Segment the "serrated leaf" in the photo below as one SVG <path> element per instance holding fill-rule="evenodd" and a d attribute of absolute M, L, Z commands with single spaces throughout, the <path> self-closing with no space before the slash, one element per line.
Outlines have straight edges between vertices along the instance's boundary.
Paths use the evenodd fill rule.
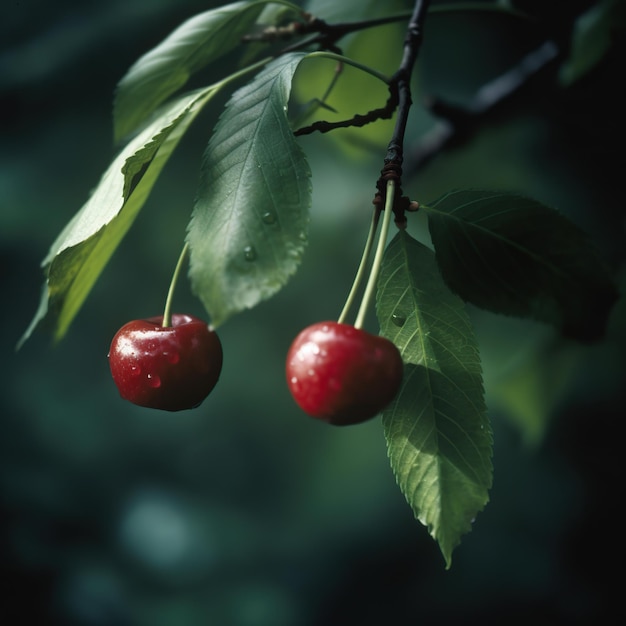
<path fill-rule="evenodd" d="M 182 136 L 213 91 L 206 89 L 182 97 L 166 107 L 154 121 L 128 144 L 112 162 L 89 199 L 66 226 L 53 244 L 42 264 L 46 272 L 46 280 L 38 311 L 19 344 L 28 338 L 35 328 L 44 322 L 51 327 L 55 340 L 62 338 L 109 259 L 132 224 L 160 173 Z"/>
<path fill-rule="evenodd" d="M 390 461 L 397 481 L 417 519 L 427 527 L 432 537 L 436 540 L 449 568 L 453 549 L 459 544 L 462 534 L 468 532 L 475 517 L 488 501 L 488 492 L 492 483 L 492 434 L 485 408 L 480 359 L 472 326 L 462 301 L 448 290 L 439 273 L 433 252 L 401 230 L 387 247 L 379 277 L 376 308 L 382 335 L 393 341 L 400 350 L 405 364 L 404 379 L 400 392 L 383 414 L 383 423 Z"/>
<path fill-rule="evenodd" d="M 130 134 L 143 124 L 154 111 L 170 96 L 185 85 L 192 75 L 232 50 L 240 43 L 241 36 L 247 33 L 265 7 L 265 2 L 240 1 L 209 10 L 193 17 L 183 23 L 159 44 L 136 61 L 118 84 L 114 105 L 114 132 L 116 141 Z"/>
<path fill-rule="evenodd" d="M 188 233 L 190 248 L 190 275 L 194 291 L 204 303 L 214 326 L 220 325 L 232 315 L 254 305 L 276 293 L 296 270 L 305 246 L 311 196 L 309 167 L 302 151 L 295 140 L 287 118 L 287 108 L 292 77 L 304 54 L 284 55 L 270 64 L 248 84 L 234 93 L 215 129 L 205 154 L 200 187 Z"/>
<path fill-rule="evenodd" d="M 566 335 L 581 340 L 595 340 L 603 336 L 611 308 L 618 298 L 618 293 L 607 267 L 585 233 L 557 211 L 534 200 L 513 194 L 478 190 L 452 191 L 433 204 L 422 208 L 427 212 L 430 231 L 440 269 L 448 286 L 466 301 L 496 313 L 531 318 L 554 325 Z"/>

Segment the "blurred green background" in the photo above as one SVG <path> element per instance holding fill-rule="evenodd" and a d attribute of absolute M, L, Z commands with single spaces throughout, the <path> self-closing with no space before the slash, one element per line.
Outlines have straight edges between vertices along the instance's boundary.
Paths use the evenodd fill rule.
<path fill-rule="evenodd" d="M 448 572 L 434 542 L 415 520 L 391 476 L 380 421 L 340 430 L 310 421 L 297 410 L 284 385 L 284 355 L 295 333 L 313 321 L 336 318 L 351 284 L 369 222 L 372 195 L 384 152 L 373 150 L 356 158 L 343 142 L 315 136 L 302 138 L 313 169 L 314 200 L 309 249 L 297 277 L 275 298 L 231 320 L 219 331 L 226 355 L 221 383 L 198 410 L 176 414 L 154 412 L 121 402 L 111 380 L 106 357 L 111 336 L 126 320 L 160 313 L 193 202 L 201 154 L 219 108 L 204 113 L 172 159 L 137 222 L 111 262 L 63 342 L 55 347 L 39 332 L 16 354 L 15 345 L 37 308 L 42 279 L 39 264 L 59 230 L 82 205 L 112 157 L 110 106 L 115 85 L 132 62 L 189 16 L 220 3 L 189 0 L 58 0 L 5 2 L 0 28 L 0 278 L 2 282 L 2 392 L 0 402 L 0 623 L 93 626 L 315 626 L 411 624 L 595 624 L 619 599 L 620 510 L 622 441 L 617 434 L 624 417 L 624 303 L 617 305 L 604 342 L 586 347 L 562 341 L 546 327 L 472 311 L 484 361 L 486 392 L 495 432 L 495 480 L 490 502 L 455 554 Z M 624 210 L 621 161 L 624 97 L 618 90 L 621 43 L 591 74 L 567 89 L 557 89 L 555 69 L 550 67 L 465 141 L 440 154 L 418 173 L 407 167 L 404 192 L 427 203 L 453 187 L 507 188 L 552 204 L 591 233 L 615 268 L 624 261 Z M 460 103 L 540 41 L 509 21 L 470 19 L 434 17 L 428 24 L 408 148 L 415 147 L 433 119 L 419 111 L 421 98 L 431 93 Z M 175 308 L 203 316 L 201 305 L 182 283 Z M 529 3 L 567 30 L 556 2 Z M 408 226 L 417 237 L 427 237 L 419 213 Z M 571 14 L 594 3 L 568 2 Z"/>

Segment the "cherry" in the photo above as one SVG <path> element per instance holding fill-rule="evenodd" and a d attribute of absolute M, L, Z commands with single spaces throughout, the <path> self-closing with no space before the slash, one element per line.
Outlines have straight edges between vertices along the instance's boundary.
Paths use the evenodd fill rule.
<path fill-rule="evenodd" d="M 402 380 L 403 362 L 397 347 L 386 338 L 372 334 L 348 324 L 327 321 L 314 324 L 301 331 L 292 343 L 287 355 L 286 372 L 288 387 L 294 399 L 303 411 L 315 418 L 337 425 L 346 425 L 359 423 L 374 417 L 392 401 L 399 389 Z"/>
<path fill-rule="evenodd" d="M 121 327 L 112 340 L 108 357 L 112 376 L 122 398 L 140 406 L 175 411 L 193 408 L 199 405 L 216 385 L 221 372 L 223 356 L 221 343 L 216 333 L 201 319 L 186 314 L 172 314 L 170 326 L 163 326 L 163 316 L 131 321 Z"/>

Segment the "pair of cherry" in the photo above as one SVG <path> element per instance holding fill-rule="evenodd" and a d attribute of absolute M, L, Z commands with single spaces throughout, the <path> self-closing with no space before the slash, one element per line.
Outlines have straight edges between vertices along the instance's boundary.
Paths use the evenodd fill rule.
<path fill-rule="evenodd" d="M 375 416 L 393 400 L 401 385 L 403 373 L 402 358 L 396 345 L 384 337 L 371 334 L 362 329 L 366 313 L 372 301 L 393 211 L 396 184 L 392 177 L 386 184 L 384 216 L 379 236 L 377 232 L 382 208 L 381 197 L 378 193 L 370 228 L 359 268 L 339 320 L 316 323 L 302 330 L 294 340 L 287 354 L 286 373 L 288 387 L 297 404 L 310 416 L 338 425 L 356 424 Z M 200 404 L 215 386 L 221 373 L 223 354 L 219 336 L 203 321 L 190 315 L 170 314 L 173 292 L 188 250 L 185 244 L 174 273 L 163 316 L 129 322 L 118 331 L 111 344 L 109 358 L 112 375 L 122 397 L 138 405 L 174 411 L 192 408 Z M 359 310 L 354 325 L 346 324 L 345 320 L 367 272 L 370 254 L 377 236 L 378 241 Z"/>
<path fill-rule="evenodd" d="M 315 324 L 304 329 L 294 340 L 287 354 L 286 373 L 288 387 L 297 404 L 310 416 L 338 425 L 356 424 L 373 417 L 389 404 L 396 394 L 401 382 L 403 365 L 398 349 L 391 341 L 347 324 L 329 321 Z M 163 326 L 163 316 L 129 322 L 118 331 L 112 342 L 109 354 L 111 372 L 122 398 L 142 406 L 174 411 L 192 408 L 200 404 L 216 385 L 222 369 L 223 353 L 221 343 L 216 333 L 202 320 L 189 315 L 173 314 L 170 325 Z"/>

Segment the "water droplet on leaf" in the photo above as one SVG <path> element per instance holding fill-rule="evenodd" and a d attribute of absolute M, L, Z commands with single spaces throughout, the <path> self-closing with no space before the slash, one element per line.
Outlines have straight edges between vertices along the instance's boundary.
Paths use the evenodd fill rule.
<path fill-rule="evenodd" d="M 273 212 L 267 211 L 269 212 L 265 212 L 262 216 L 262 221 L 266 224 L 274 224 L 276 221 L 276 216 Z"/>
<path fill-rule="evenodd" d="M 404 325 L 406 321 L 406 317 L 402 315 L 393 313 L 395 314 L 392 314 L 391 319 L 392 323 L 397 326 L 400 327 Z"/>
<path fill-rule="evenodd" d="M 244 249 L 244 257 L 246 261 L 252 262 L 256 260 L 257 258 L 257 254 L 255 248 L 252 246 L 246 246 Z"/>

